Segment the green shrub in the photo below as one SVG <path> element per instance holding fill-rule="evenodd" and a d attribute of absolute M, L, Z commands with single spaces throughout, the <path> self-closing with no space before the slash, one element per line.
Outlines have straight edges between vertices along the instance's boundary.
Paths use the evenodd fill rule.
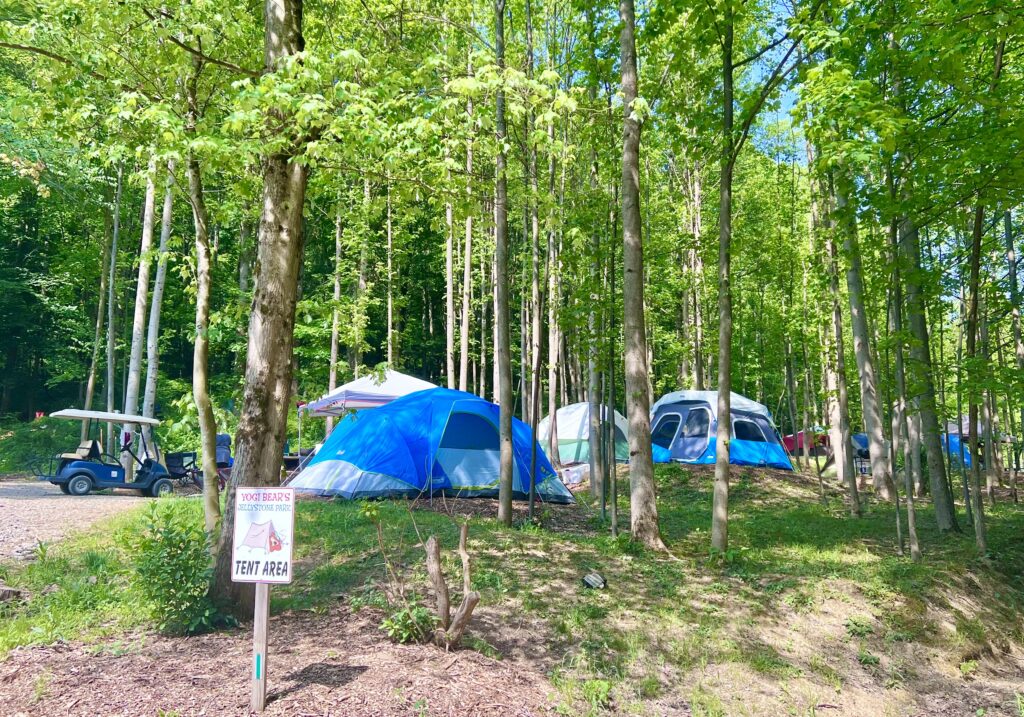
<path fill-rule="evenodd" d="M 29 422 L 6 420 L 0 421 L 0 472 L 29 473 L 34 466 L 42 470 L 47 470 L 49 458 L 58 452 L 72 450 L 79 442 L 81 426 L 79 422 L 47 418 Z"/>
<path fill-rule="evenodd" d="M 414 601 L 412 601 L 391 614 L 382 621 L 381 627 L 388 635 L 392 639 L 400 643 L 425 642 L 431 635 L 437 623 L 437 618 L 431 611 Z"/>
<path fill-rule="evenodd" d="M 209 630 L 225 622 L 225 618 L 219 614 L 208 593 L 212 571 L 209 546 L 205 532 L 201 526 L 175 509 L 173 503 L 159 506 L 160 501 L 150 504 L 143 522 L 143 528 L 135 542 L 135 568 L 139 588 L 150 605 L 152 614 L 160 629 L 166 632 L 192 634 Z"/>

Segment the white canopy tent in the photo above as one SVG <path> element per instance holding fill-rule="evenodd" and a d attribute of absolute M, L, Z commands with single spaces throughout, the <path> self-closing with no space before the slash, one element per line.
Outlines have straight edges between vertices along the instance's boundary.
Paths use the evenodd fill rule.
<path fill-rule="evenodd" d="M 419 391 L 438 387 L 433 384 L 388 368 L 380 381 L 376 373 L 370 374 L 345 384 L 300 408 L 300 413 L 310 417 L 344 416 L 349 411 L 382 406 L 400 397 Z"/>
<path fill-rule="evenodd" d="M 114 412 L 74 409 L 63 409 L 50 414 L 50 417 L 74 420 L 89 420 L 108 423 L 129 424 L 136 424 L 152 426 L 160 425 L 158 419 L 146 417 L 139 415 L 125 414 Z"/>

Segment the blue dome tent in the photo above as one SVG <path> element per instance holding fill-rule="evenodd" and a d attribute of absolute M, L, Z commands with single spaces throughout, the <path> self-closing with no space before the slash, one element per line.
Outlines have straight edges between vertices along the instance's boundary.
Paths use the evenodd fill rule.
<path fill-rule="evenodd" d="M 410 394 L 380 407 L 347 416 L 343 418 L 305 469 L 288 484 L 296 490 L 324 496 L 339 496 L 352 499 L 442 494 L 463 497 L 493 497 L 498 495 L 499 467 L 498 406 L 468 393 L 438 387 Z M 526 499 L 529 494 L 532 439 L 530 427 L 513 417 L 513 498 Z M 571 493 L 562 484 L 542 449 L 537 445 L 536 464 L 536 494 L 541 502 L 574 503 Z"/>
<path fill-rule="evenodd" d="M 652 440 L 655 445 L 670 450 L 674 461 L 698 464 L 714 464 L 716 459 L 717 403 L 718 391 L 683 390 L 667 394 L 658 400 L 652 408 Z M 730 401 L 732 429 L 732 438 L 730 442 L 730 463 L 736 465 L 760 466 L 792 471 L 793 468 L 766 406 L 732 392 Z"/>

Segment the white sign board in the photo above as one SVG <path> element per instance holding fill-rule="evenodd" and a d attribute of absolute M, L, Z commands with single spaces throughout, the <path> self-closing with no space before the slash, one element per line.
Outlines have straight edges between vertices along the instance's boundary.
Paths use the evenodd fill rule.
<path fill-rule="evenodd" d="M 238 487 L 236 493 L 232 562 L 232 580 L 236 582 L 259 583 L 290 583 L 292 579 L 292 556 L 294 529 L 295 494 L 292 488 L 260 488 Z"/>

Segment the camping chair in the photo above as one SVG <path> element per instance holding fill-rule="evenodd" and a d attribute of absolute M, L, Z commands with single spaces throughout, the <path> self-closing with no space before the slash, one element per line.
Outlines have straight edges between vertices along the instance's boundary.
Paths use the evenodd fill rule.
<path fill-rule="evenodd" d="M 196 476 L 198 474 L 197 457 L 197 452 L 178 452 L 166 454 L 165 459 L 166 461 L 165 466 L 172 479 L 178 480 L 182 485 L 186 485 L 190 483 L 197 483 Z"/>

